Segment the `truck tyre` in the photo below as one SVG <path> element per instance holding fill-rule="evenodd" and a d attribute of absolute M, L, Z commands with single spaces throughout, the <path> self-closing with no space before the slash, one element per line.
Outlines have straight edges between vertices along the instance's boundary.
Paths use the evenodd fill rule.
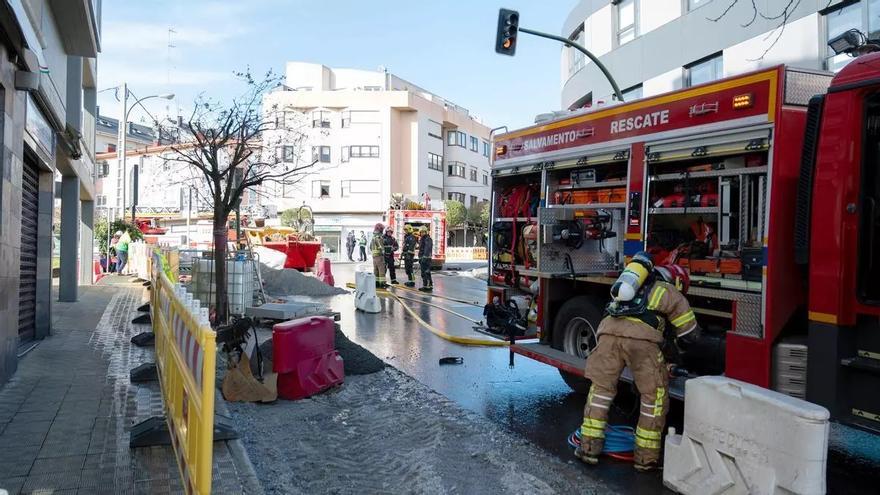
<path fill-rule="evenodd" d="M 585 359 L 597 344 L 596 330 L 602 317 L 601 305 L 595 298 L 588 296 L 577 296 L 565 302 L 558 312 L 553 325 L 552 344 L 553 348 Z M 585 394 L 589 391 L 590 381 L 583 376 L 575 375 L 559 370 L 560 374 L 568 386 L 576 392 Z"/>

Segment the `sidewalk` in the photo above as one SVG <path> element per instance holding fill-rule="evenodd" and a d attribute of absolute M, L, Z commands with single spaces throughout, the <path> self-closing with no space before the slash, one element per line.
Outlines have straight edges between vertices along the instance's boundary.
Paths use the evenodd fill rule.
<path fill-rule="evenodd" d="M 53 303 L 53 335 L 42 341 L 19 362 L 19 368 L 12 380 L 0 389 L 0 488 L 11 493 L 87 493 L 92 494 L 163 493 L 183 493 L 172 447 L 153 447 L 133 450 L 128 447 L 130 426 L 151 416 L 162 415 L 162 403 L 158 383 L 134 385 L 129 382 L 129 370 L 153 359 L 153 348 L 139 348 L 130 344 L 131 336 L 148 329 L 148 325 L 134 325 L 130 323 L 145 296 L 143 288 L 126 277 L 106 277 L 97 286 L 81 288 L 80 302 L 74 303 Z M 239 441 L 214 443 L 213 493 L 253 493 L 261 490 Z M 226 412 L 222 405 L 217 412 Z"/>

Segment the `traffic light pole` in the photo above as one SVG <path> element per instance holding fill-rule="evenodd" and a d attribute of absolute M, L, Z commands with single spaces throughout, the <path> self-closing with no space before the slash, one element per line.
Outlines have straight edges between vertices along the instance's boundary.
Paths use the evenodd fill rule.
<path fill-rule="evenodd" d="M 518 31 L 536 36 L 558 41 L 564 44 L 580 51 L 592 61 L 602 72 L 610 83 L 617 98 L 620 102 L 625 101 L 618 85 L 610 73 L 601 61 L 584 47 L 564 37 L 520 27 L 519 26 Z"/>

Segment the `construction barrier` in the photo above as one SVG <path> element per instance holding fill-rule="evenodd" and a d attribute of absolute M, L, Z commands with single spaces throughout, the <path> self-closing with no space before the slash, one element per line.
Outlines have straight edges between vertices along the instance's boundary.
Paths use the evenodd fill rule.
<path fill-rule="evenodd" d="M 215 369 L 216 351 L 215 333 L 208 324 L 207 310 L 199 307 L 185 291 L 171 281 L 166 272 L 170 270 L 164 257 L 157 251 L 152 256 L 151 310 L 155 344 L 156 361 L 167 425 L 183 484 L 186 493 L 209 494 L 211 489 L 214 430 Z"/>
<path fill-rule="evenodd" d="M 141 241 L 129 243 L 128 260 L 128 265 L 131 274 L 142 280 L 150 280 L 151 274 L 150 263 L 152 258 L 153 246 L 147 244 Z"/>
<path fill-rule="evenodd" d="M 487 249 L 484 247 L 447 247 L 445 253 L 447 261 L 487 260 Z"/>

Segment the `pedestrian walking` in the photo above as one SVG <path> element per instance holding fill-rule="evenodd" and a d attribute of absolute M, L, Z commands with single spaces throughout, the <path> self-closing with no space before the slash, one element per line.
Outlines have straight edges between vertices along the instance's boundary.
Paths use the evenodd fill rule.
<path fill-rule="evenodd" d="M 419 250 L 418 254 L 423 287 L 418 290 L 425 292 L 431 292 L 433 288 L 431 270 L 431 265 L 433 249 L 433 241 L 429 234 L 427 226 L 420 227 Z"/>
<path fill-rule="evenodd" d="M 373 237 L 370 244 L 373 261 L 374 273 L 376 280 L 376 287 L 380 289 L 386 288 L 385 279 L 386 266 L 385 265 L 385 251 L 383 235 L 384 227 L 382 223 L 377 223 L 374 227 Z"/>
<path fill-rule="evenodd" d="M 366 251 L 367 243 L 367 238 L 364 231 L 360 231 L 360 236 L 358 240 L 359 252 L 359 262 L 363 262 L 367 261 Z"/>
<path fill-rule="evenodd" d="M 413 227 L 407 223 L 404 227 L 404 235 L 402 251 L 402 255 L 404 262 L 404 266 L 407 277 L 405 284 L 408 287 L 415 287 L 414 263 L 415 253 L 417 245 L 417 239 L 413 232 Z"/>
<path fill-rule="evenodd" d="M 122 274 L 127 264 L 129 243 L 131 242 L 131 238 L 127 231 L 118 231 L 115 233 L 119 236 L 119 240 L 116 245 L 118 261 L 117 266 L 117 273 Z"/>
<path fill-rule="evenodd" d="M 346 239 L 347 258 L 348 256 L 349 261 L 354 261 L 353 256 L 354 251 L 356 242 L 354 231 L 349 230 Z"/>
<path fill-rule="evenodd" d="M 588 357 L 584 375 L 592 381 L 584 411 L 584 419 L 580 429 L 581 443 L 574 454 L 586 464 L 596 464 L 604 446 L 605 430 L 609 409 L 615 397 L 621 373 L 626 366 L 630 369 L 640 396 L 640 413 L 635 435 L 634 467 L 641 472 L 659 468 L 661 439 L 668 407 L 668 382 L 669 372 L 660 346 L 664 341 L 665 323 L 668 319 L 683 347 L 696 341 L 700 332 L 694 313 L 685 297 L 689 284 L 688 273 L 678 265 L 670 265 L 654 268 L 649 254 L 641 252 L 636 254 L 612 288 L 613 301 L 606 306 L 606 316 L 598 326 L 598 344 Z"/>
<path fill-rule="evenodd" d="M 396 269 L 394 255 L 399 249 L 399 244 L 393 234 L 393 228 L 389 225 L 385 230 L 383 240 L 385 263 L 390 276 L 390 284 L 396 285 L 398 282 L 396 278 Z"/>
<path fill-rule="evenodd" d="M 107 272 L 112 274 L 116 272 L 116 268 L 118 261 L 116 246 L 119 240 L 119 235 L 114 234 L 108 247 L 108 265 Z"/>

